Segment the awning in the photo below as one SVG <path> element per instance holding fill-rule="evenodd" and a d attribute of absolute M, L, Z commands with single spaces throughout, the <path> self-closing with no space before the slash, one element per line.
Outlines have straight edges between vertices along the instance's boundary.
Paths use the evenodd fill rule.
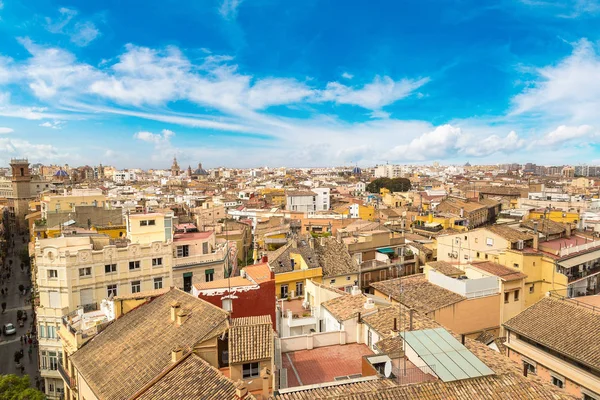
<path fill-rule="evenodd" d="M 206 271 L 205 269 L 205 274 L 214 274 L 214 269 L 207 269 Z"/>
<path fill-rule="evenodd" d="M 593 260 L 600 259 L 600 251 L 595 251 L 590 253 L 585 254 L 562 261 L 559 261 L 558 264 L 562 267 L 566 268 L 570 268 Z"/>
<path fill-rule="evenodd" d="M 377 249 L 377 253 L 378 252 L 385 254 L 395 254 L 395 250 L 391 248 L 387 247 L 389 248 L 383 248 Z"/>

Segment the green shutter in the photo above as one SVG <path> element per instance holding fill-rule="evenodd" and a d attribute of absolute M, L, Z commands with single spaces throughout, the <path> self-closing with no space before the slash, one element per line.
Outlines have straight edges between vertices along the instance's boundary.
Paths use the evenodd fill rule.
<path fill-rule="evenodd" d="M 187 272 L 183 274 L 183 277 L 186 278 L 190 277 L 190 279 L 193 275 L 193 273 L 191 272 Z"/>
<path fill-rule="evenodd" d="M 214 269 L 207 269 L 206 271 L 205 269 L 205 274 L 214 274 Z"/>

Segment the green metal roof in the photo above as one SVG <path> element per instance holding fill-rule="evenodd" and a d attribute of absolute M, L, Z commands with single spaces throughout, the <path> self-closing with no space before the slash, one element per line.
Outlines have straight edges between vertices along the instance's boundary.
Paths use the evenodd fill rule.
<path fill-rule="evenodd" d="M 378 252 L 386 254 L 394 254 L 395 252 L 395 250 L 391 248 L 387 247 L 389 248 L 383 248 L 377 249 L 377 253 Z"/>
<path fill-rule="evenodd" d="M 490 375 L 494 375 L 494 371 L 488 367 L 447 331 L 441 328 L 404 332 L 400 333 L 407 345 L 411 347 L 421 360 L 422 359 L 443 382 L 447 382 Z"/>

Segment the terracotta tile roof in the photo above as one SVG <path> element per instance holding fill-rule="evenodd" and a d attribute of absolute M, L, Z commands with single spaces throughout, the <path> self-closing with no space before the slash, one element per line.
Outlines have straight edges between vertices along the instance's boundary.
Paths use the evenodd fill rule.
<path fill-rule="evenodd" d="M 540 382 L 532 382 L 527 379 L 516 374 L 505 374 L 448 382 L 436 381 L 416 384 L 412 384 L 374 390 L 370 389 L 356 389 L 351 392 L 327 397 L 327 399 L 372 400 L 412 400 L 416 399 L 423 400 L 445 400 L 449 399 L 458 400 L 545 400 L 576 399 L 576 398 L 559 389 Z M 313 395 L 313 399 L 319 399 Z"/>
<path fill-rule="evenodd" d="M 259 317 L 246 317 L 238 319 L 233 319 L 229 332 L 229 359 L 230 363 L 235 364 L 243 363 L 271 358 L 273 355 L 273 334 L 271 318 L 268 315 Z"/>
<path fill-rule="evenodd" d="M 325 278 L 356 273 L 358 272 L 358 266 L 353 257 L 350 256 L 347 246 L 344 242 L 340 242 L 335 238 L 322 238 L 322 240 L 315 240 L 315 249 L 319 258 L 319 262 L 323 269 L 323 275 Z"/>
<path fill-rule="evenodd" d="M 489 231 L 503 238 L 512 243 L 516 242 L 520 240 L 532 240 L 534 236 L 530 234 L 522 232 L 518 230 L 505 225 L 494 225 L 484 228 L 484 229 Z"/>
<path fill-rule="evenodd" d="M 396 328 L 399 330 L 410 330 L 410 310 L 404 306 L 394 305 L 388 307 L 376 309 L 376 312 L 369 314 L 361 318 L 363 322 L 376 331 L 383 337 L 388 337 L 392 336 L 392 332 L 394 325 L 394 318 L 396 318 Z M 418 330 L 440 328 L 439 324 L 425 316 L 413 310 L 413 330 Z M 400 309 L 402 309 L 402 315 L 400 318 Z"/>
<path fill-rule="evenodd" d="M 455 198 L 446 198 L 438 205 L 438 209 L 444 211 L 447 206 L 455 210 L 459 210 L 464 207 L 464 211 L 468 213 L 480 210 L 487 207 L 485 205 L 478 203 L 480 202 L 466 201 Z"/>
<path fill-rule="evenodd" d="M 368 297 L 362 294 L 352 295 L 348 294 L 329 300 L 320 305 L 330 312 L 333 317 L 340 321 L 345 321 L 357 316 L 359 312 L 365 313 L 375 310 L 373 309 L 367 309 L 364 307 Z"/>
<path fill-rule="evenodd" d="M 149 290 L 136 293 L 122 295 L 113 297 L 113 300 L 117 301 L 118 300 L 142 299 L 147 298 L 148 299 L 162 295 L 168 292 L 172 288 L 164 288 L 162 289 Z"/>
<path fill-rule="evenodd" d="M 537 221 L 537 228 L 538 232 L 547 235 L 553 235 L 560 234 L 566 231 L 566 226 L 564 224 L 547 219 L 543 219 L 537 220 L 530 219 L 523 222 L 519 226 L 529 229 L 533 231 L 535 229 L 534 225 Z"/>
<path fill-rule="evenodd" d="M 319 385 L 319 387 L 283 394 L 271 397 L 271 399 L 282 400 L 304 400 L 321 399 L 333 397 L 340 395 L 345 395 L 349 393 L 367 391 L 377 392 L 379 390 L 397 386 L 393 381 L 385 379 L 374 379 L 360 382 L 346 382 L 342 381 Z"/>
<path fill-rule="evenodd" d="M 596 369 L 600 369 L 600 343 L 597 339 L 600 335 L 600 314 L 579 306 L 571 302 L 548 298 L 544 298 L 503 324 L 508 329 L 575 360 Z"/>
<path fill-rule="evenodd" d="M 487 272 L 498 277 L 504 281 L 511 281 L 523 279 L 527 278 L 527 275 L 523 273 L 509 267 L 504 266 L 500 264 L 489 261 L 485 262 L 480 262 L 472 263 L 471 265 L 476 268 Z"/>
<path fill-rule="evenodd" d="M 522 188 L 507 186 L 484 186 L 482 187 L 477 187 L 476 189 L 479 193 L 484 194 L 489 194 L 503 196 L 503 195 L 514 196 L 520 196 L 522 190 L 527 190 L 527 188 Z M 470 187 L 466 187 L 465 190 L 472 190 L 472 187 L 468 186 Z"/>
<path fill-rule="evenodd" d="M 403 349 L 402 348 L 402 341 L 399 336 L 395 336 L 382 339 L 373 345 L 381 354 L 387 354 L 392 358 L 401 357 Z"/>
<path fill-rule="evenodd" d="M 281 248 L 274 252 L 267 252 L 268 260 L 268 264 L 276 274 L 279 273 L 289 272 L 293 270 L 291 264 L 291 254 L 300 254 L 310 269 L 319 267 L 318 257 L 316 253 L 308 244 L 305 240 L 291 239 L 289 243 Z M 296 243 L 296 247 L 293 246 L 294 240 Z M 300 267 L 296 265 L 295 269 L 299 269 Z"/>
<path fill-rule="evenodd" d="M 456 275 L 464 275 L 464 271 L 449 263 L 444 261 L 435 261 L 431 262 L 427 262 L 427 264 L 442 274 L 449 276 Z"/>
<path fill-rule="evenodd" d="M 71 360 L 97 397 L 108 400 L 126 398 L 134 394 L 171 365 L 171 350 L 177 346 L 188 349 L 199 343 L 221 334 L 228 328 L 227 312 L 200 299 L 194 297 L 178 289 L 171 289 L 166 293 L 130 312 L 115 321 L 71 356 Z M 187 320 L 180 326 L 170 320 L 172 302 L 178 302 L 181 308 L 190 311 Z"/>
<path fill-rule="evenodd" d="M 429 282 L 423 273 L 411 276 L 378 282 L 370 284 L 373 288 L 410 308 L 413 308 L 420 312 L 427 313 L 438 309 L 461 301 L 467 298 Z M 400 291 L 400 280 L 402 283 L 402 294 Z"/>
<path fill-rule="evenodd" d="M 268 263 L 260 263 L 262 264 L 257 264 L 245 267 L 242 269 L 247 272 L 247 276 L 258 284 L 264 283 L 265 282 L 271 280 L 271 271 L 269 267 Z"/>
<path fill-rule="evenodd" d="M 218 370 L 196 355 L 191 353 L 167 373 L 138 396 L 134 398 L 139 400 L 162 399 L 215 399 L 232 400 L 236 399 L 236 389 L 233 381 L 226 377 Z M 251 395 L 245 399 L 253 399 L 255 398 Z"/>

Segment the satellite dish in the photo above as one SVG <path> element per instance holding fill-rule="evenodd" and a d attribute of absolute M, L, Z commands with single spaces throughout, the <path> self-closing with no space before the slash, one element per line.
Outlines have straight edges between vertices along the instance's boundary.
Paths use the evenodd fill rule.
<path fill-rule="evenodd" d="M 391 376 L 392 370 L 392 365 L 391 361 L 386 361 L 384 369 L 384 374 L 386 378 L 389 378 Z"/>

